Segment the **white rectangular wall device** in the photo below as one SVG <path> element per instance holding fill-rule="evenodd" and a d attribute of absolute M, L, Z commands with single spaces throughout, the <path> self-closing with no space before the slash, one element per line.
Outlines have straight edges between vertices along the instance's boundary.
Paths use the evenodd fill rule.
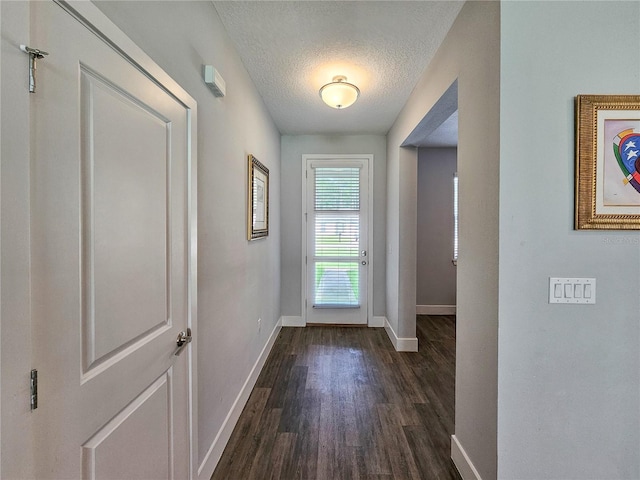
<path fill-rule="evenodd" d="M 213 92 L 214 96 L 219 97 L 224 97 L 226 92 L 226 85 L 223 79 L 217 70 L 211 65 L 203 65 L 203 75 L 205 83 Z"/>
<path fill-rule="evenodd" d="M 555 277 L 549 277 L 549 303 L 580 304 L 596 304 L 596 278 L 577 278 Z"/>

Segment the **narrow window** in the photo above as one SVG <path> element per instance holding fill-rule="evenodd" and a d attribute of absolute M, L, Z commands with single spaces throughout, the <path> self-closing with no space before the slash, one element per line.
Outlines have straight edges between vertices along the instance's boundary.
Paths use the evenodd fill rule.
<path fill-rule="evenodd" d="M 459 232 L 458 211 L 458 175 L 456 171 L 453 178 L 453 217 L 454 221 L 453 244 L 453 258 L 452 260 L 454 265 L 457 265 L 458 255 L 458 236 Z"/>

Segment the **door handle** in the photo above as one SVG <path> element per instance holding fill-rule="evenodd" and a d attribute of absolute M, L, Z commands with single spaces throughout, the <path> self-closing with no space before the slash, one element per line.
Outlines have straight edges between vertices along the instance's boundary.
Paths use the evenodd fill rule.
<path fill-rule="evenodd" d="M 179 356 L 184 348 L 192 341 L 191 329 L 187 327 L 187 330 L 179 333 L 177 337 L 176 343 L 177 347 L 174 353 L 175 356 Z"/>
<path fill-rule="evenodd" d="M 364 261 L 364 260 L 360 263 L 364 266 L 365 265 L 367 265 L 367 261 Z"/>

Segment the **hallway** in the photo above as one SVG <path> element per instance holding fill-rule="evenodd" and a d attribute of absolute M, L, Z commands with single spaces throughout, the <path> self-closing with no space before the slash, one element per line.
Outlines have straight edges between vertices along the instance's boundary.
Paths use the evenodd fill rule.
<path fill-rule="evenodd" d="M 454 480 L 458 478 L 450 459 L 450 436 L 454 430 L 455 316 L 417 316 L 417 325 L 420 353 L 401 353 L 394 350 L 384 330 L 380 328 L 328 327 L 283 328 L 277 340 L 211 480 L 316 479 L 405 479 Z"/>

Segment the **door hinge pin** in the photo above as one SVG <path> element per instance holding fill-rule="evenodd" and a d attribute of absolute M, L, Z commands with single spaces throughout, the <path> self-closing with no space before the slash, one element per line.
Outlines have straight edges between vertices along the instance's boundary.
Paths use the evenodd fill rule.
<path fill-rule="evenodd" d="M 30 409 L 31 411 L 35 410 L 38 406 L 38 374 L 37 369 L 32 369 L 30 373 Z"/>
<path fill-rule="evenodd" d="M 49 55 L 49 53 L 41 50 L 32 48 L 25 45 L 20 45 L 21 50 L 29 55 L 29 93 L 35 93 L 36 89 L 36 64 L 38 59 L 44 58 L 44 56 Z"/>

